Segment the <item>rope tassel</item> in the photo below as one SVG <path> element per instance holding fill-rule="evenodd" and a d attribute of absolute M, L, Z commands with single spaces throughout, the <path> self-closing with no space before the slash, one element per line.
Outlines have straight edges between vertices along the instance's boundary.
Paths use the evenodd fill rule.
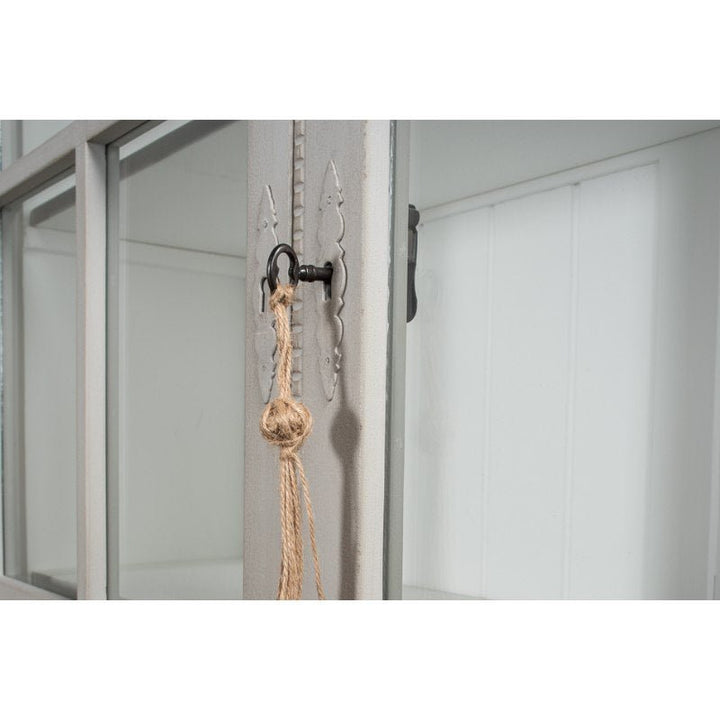
<path fill-rule="evenodd" d="M 292 357 L 292 341 L 289 317 L 289 309 L 293 302 L 295 287 L 291 285 L 278 285 L 270 298 L 270 306 L 275 316 L 275 327 L 277 339 L 277 369 L 278 395 L 265 407 L 260 424 L 260 430 L 266 440 L 280 449 L 280 507 L 281 529 L 281 568 L 277 600 L 302 599 L 303 571 L 303 551 L 300 494 L 301 487 L 307 516 L 315 573 L 315 581 L 318 599 L 325 599 L 320 573 L 318 554 L 316 544 L 314 518 L 308 483 L 298 451 L 312 430 L 312 417 L 306 406 L 293 398 L 291 385 Z"/>

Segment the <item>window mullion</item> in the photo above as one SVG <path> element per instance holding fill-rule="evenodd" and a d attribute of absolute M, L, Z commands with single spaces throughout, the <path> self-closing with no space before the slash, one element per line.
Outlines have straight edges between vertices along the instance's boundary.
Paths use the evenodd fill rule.
<path fill-rule="evenodd" d="M 27 575 L 27 554 L 25 520 L 25 500 L 24 435 L 25 431 L 23 315 L 22 299 L 23 255 L 16 240 L 22 233 L 21 215 L 17 209 L 5 209 L 2 216 L 2 230 L 4 235 L 2 245 L 3 285 L 2 309 L 3 393 L 2 403 L 3 443 L 2 471 L 4 480 L 2 489 L 3 501 L 3 575 L 23 576 Z M 7 478 L 15 478 L 16 482 L 8 482 Z"/>
<path fill-rule="evenodd" d="M 77 335 L 78 339 L 77 356 L 77 549 L 77 599 L 107 599 L 106 457 L 106 160 L 104 144 L 82 143 L 76 149 L 77 205 Z"/>

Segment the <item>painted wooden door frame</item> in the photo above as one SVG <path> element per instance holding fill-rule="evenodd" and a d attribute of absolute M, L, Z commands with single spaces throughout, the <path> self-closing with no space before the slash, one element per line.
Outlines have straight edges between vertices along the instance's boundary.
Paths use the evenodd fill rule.
<path fill-rule="evenodd" d="M 267 318 L 263 319 L 257 301 L 268 243 L 291 242 L 303 263 L 322 264 L 329 258 L 316 255 L 329 246 L 324 238 L 327 207 L 335 214 L 335 242 L 342 247 L 346 278 L 343 303 L 338 315 L 342 328 L 336 383 L 329 382 L 321 364 L 331 362 L 319 339 L 333 320 L 320 301 L 322 289 L 318 284 L 301 285 L 293 313 L 293 329 L 297 347 L 294 370 L 295 392 L 313 413 L 314 429 L 302 450 L 315 508 L 317 535 L 325 590 L 328 599 L 381 599 L 384 595 L 385 545 L 388 415 L 391 381 L 388 366 L 391 337 L 391 297 L 405 289 L 392 287 L 392 212 L 395 125 L 388 121 L 294 121 L 249 125 L 250 186 L 248 212 L 248 261 L 260 264 L 254 273 L 248 268 L 246 387 L 246 448 L 244 597 L 267 600 L 276 597 L 280 550 L 276 452 L 259 435 L 258 421 L 267 398 L 268 367 L 264 378 L 257 370 L 268 357 Z M 312 573 L 305 573 L 304 597 L 313 598 Z M 280 162 L 265 163 L 269 145 L 282 155 Z M 277 237 L 268 237 L 268 223 L 273 226 Z"/>
<path fill-rule="evenodd" d="M 253 258 L 259 235 L 258 223 L 261 198 L 270 191 L 277 222 L 274 229 L 280 241 L 292 240 L 304 263 L 321 260 L 306 256 L 318 244 L 322 194 L 329 180 L 342 227 L 341 243 L 347 275 L 343 306 L 338 315 L 342 323 L 341 359 L 331 398 L 318 363 L 320 354 L 313 338 L 325 331 L 314 293 L 323 291 L 316 286 L 303 287 L 294 310 L 294 330 L 298 343 L 295 372 L 296 390 L 314 414 L 314 431 L 303 452 L 312 487 L 326 590 L 328 598 L 382 598 L 384 591 L 388 432 L 391 385 L 388 360 L 392 342 L 391 297 L 404 297 L 404 286 L 393 287 L 392 198 L 395 164 L 395 124 L 388 121 L 250 121 L 249 126 L 248 258 Z M 39 189 L 64 173 L 75 172 L 77 204 L 77 379 L 77 563 L 79 599 L 107 599 L 107 312 L 107 209 L 106 146 L 131 132 L 139 132 L 156 124 L 139 121 L 75 121 L 0 172 L 0 207 Z M 279 564 L 279 538 L 275 456 L 256 430 L 264 402 L 257 370 L 260 357 L 253 341 L 253 304 L 259 289 L 248 281 L 244 589 L 246 598 L 274 598 Z M 0 579 L 0 598 L 61 598 L 3 575 Z M 4 405 L 4 423 L 7 428 L 21 408 L 21 397 Z M 4 473 L 17 471 L 5 461 Z M 248 276 L 258 270 L 249 264 Z"/>

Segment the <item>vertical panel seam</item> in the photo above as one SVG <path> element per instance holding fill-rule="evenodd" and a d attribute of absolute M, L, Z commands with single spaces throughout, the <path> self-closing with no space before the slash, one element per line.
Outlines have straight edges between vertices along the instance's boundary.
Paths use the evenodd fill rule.
<path fill-rule="evenodd" d="M 571 247 L 570 270 L 570 296 L 568 346 L 568 378 L 566 390 L 565 438 L 566 444 L 563 523 L 563 577 L 562 598 L 568 599 L 570 591 L 570 567 L 572 539 L 572 510 L 574 490 L 574 452 L 575 430 L 575 405 L 577 362 L 577 336 L 578 302 L 579 237 L 581 184 L 577 183 L 571 186 Z"/>
<path fill-rule="evenodd" d="M 484 393 L 485 409 L 485 424 L 482 444 L 483 456 L 483 464 L 481 494 L 481 597 L 487 597 L 487 545 L 488 539 L 487 516 L 487 504 L 490 468 L 492 413 L 491 403 L 492 387 L 492 345 L 493 323 L 493 273 L 494 251 L 496 236 L 496 205 L 491 205 L 489 223 L 490 221 L 486 273 L 486 306 L 487 310 L 486 329 Z"/>

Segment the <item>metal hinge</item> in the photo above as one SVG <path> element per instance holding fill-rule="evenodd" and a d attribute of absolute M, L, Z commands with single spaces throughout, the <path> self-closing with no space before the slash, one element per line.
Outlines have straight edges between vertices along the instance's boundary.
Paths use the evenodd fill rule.
<path fill-rule="evenodd" d="M 417 228 L 420 218 L 420 214 L 414 205 L 410 204 L 408 216 L 408 248 L 407 271 L 407 320 L 408 324 L 415 316 L 417 311 L 417 299 L 415 281 L 417 258 L 418 232 Z"/>

